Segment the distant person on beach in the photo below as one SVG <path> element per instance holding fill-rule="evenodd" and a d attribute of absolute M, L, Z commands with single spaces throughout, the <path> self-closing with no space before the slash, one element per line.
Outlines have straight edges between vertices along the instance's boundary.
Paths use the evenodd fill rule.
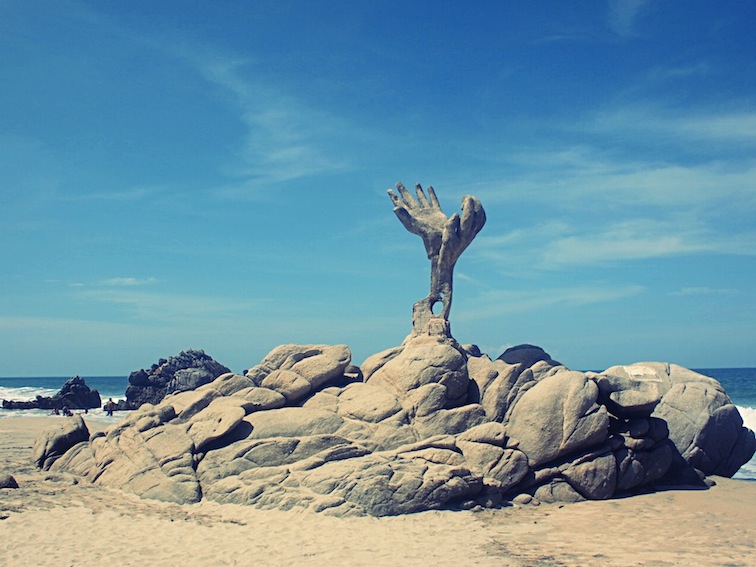
<path fill-rule="evenodd" d="M 67 407 L 69 406 L 64 406 L 62 410 L 63 415 L 66 416 L 72 416 L 73 414 L 69 408 Z"/>
<path fill-rule="evenodd" d="M 106 404 L 106 413 L 108 416 L 112 416 L 115 408 L 115 404 L 112 399 L 113 398 L 109 398 L 108 402 Z"/>
<path fill-rule="evenodd" d="M 50 415 L 60 415 L 60 413 L 57 407 L 54 407 L 52 410 Z"/>

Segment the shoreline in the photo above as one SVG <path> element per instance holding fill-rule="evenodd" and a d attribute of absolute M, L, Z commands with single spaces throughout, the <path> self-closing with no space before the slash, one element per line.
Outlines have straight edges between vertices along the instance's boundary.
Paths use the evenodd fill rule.
<path fill-rule="evenodd" d="M 140 499 L 133 495 L 87 483 L 69 474 L 40 471 L 31 463 L 31 448 L 38 434 L 58 417 L 0 419 L 0 473 L 13 474 L 21 488 L 0 490 L 0 563 L 7 565 L 140 565 L 146 561 L 156 566 L 183 565 L 395 565 L 399 562 L 444 565 L 494 564 L 508 566 L 605 565 L 674 565 L 731 566 L 752 564 L 756 546 L 756 482 L 714 477 L 716 485 L 708 490 L 674 489 L 613 500 L 468 511 L 434 511 L 396 517 L 334 518 L 305 511 L 264 510 L 204 501 L 194 505 L 178 505 Z M 107 429 L 108 425 L 84 417 L 91 432 Z"/>

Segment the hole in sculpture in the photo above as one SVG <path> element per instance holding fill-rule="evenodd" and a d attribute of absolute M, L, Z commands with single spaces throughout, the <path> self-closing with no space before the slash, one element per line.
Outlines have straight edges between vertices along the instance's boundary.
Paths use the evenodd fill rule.
<path fill-rule="evenodd" d="M 432 302 L 431 305 L 431 311 L 434 316 L 439 316 L 443 310 L 444 307 L 442 299 L 438 299 L 438 300 Z"/>

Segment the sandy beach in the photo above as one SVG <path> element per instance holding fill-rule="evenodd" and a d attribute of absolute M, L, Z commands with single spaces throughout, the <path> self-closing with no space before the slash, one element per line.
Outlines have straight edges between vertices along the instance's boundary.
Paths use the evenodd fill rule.
<path fill-rule="evenodd" d="M 616 500 L 563 505 L 511 507 L 498 510 L 428 512 L 401 517 L 339 519 L 302 511 L 262 510 L 203 502 L 197 505 L 179 505 L 143 500 L 132 495 L 78 481 L 74 476 L 38 471 L 30 461 L 31 448 L 38 433 L 58 417 L 41 418 L 12 418 L 0 420 L 0 472 L 14 475 L 20 488 L 0 490 L 0 564 L 9 566 L 254 565 L 395 565 L 399 564 L 529 566 L 585 565 L 650 566 L 747 566 L 756 564 L 756 483 L 719 478 L 710 490 L 673 490 Z M 89 421 L 90 432 L 105 426 Z"/>

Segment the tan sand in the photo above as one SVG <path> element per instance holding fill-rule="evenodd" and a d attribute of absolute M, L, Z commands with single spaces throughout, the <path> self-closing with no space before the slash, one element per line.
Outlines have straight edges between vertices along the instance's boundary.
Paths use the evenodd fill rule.
<path fill-rule="evenodd" d="M 21 488 L 0 490 L 0 566 L 95 566 L 336 565 L 427 565 L 556 566 L 561 565 L 756 566 L 756 483 L 716 478 L 717 486 L 709 490 L 675 490 L 618 500 L 562 505 L 516 507 L 476 512 L 429 512 L 402 517 L 338 519 L 301 511 L 266 511 L 207 502 L 185 506 L 142 500 L 124 493 L 76 481 L 73 476 L 38 472 L 30 462 L 31 446 L 39 431 L 60 417 L 0 419 L 0 472 L 13 474 Z M 103 426 L 89 421 L 90 431 Z"/>

